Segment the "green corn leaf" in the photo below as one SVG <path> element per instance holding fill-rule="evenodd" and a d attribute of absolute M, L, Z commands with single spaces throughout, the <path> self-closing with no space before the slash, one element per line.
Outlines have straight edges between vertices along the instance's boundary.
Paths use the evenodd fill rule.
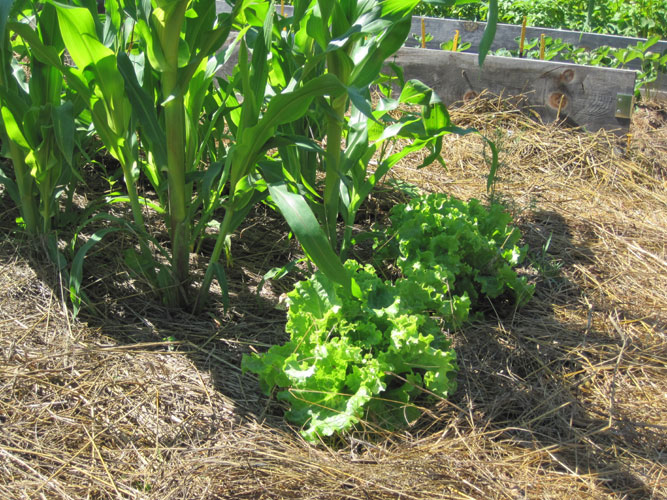
<path fill-rule="evenodd" d="M 39 149 L 43 142 L 45 137 L 48 137 L 49 133 L 44 134 L 41 126 L 48 127 L 48 123 L 49 117 L 44 116 L 42 112 L 47 110 L 46 106 L 42 107 L 34 106 L 29 107 L 22 117 L 22 122 L 21 129 L 26 140 L 30 146 L 31 149 Z"/>
<path fill-rule="evenodd" d="M 0 102 L 3 106 L 7 107 L 10 113 L 15 117 L 23 117 L 27 112 L 31 105 L 29 98 L 20 90 L 15 87 L 11 88 L 4 87 L 0 85 Z"/>
<path fill-rule="evenodd" d="M 187 43 L 192 49 L 194 53 L 207 42 L 207 39 L 210 35 L 207 28 L 214 25 L 216 17 L 216 2 L 194 2 L 191 6 L 194 12 L 191 16 L 192 11 L 188 11 L 186 21 L 185 38 Z"/>
<path fill-rule="evenodd" d="M 263 149 L 266 143 L 275 133 L 276 128 L 282 124 L 294 121 L 304 115 L 315 97 L 328 95 L 335 96 L 342 94 L 346 89 L 333 74 L 326 74 L 313 79 L 294 91 L 276 95 L 270 101 L 266 111 L 259 121 L 255 126 L 246 129 L 241 136 L 233 154 L 234 158 L 231 176 L 231 187 L 235 186 L 241 178 L 248 174 L 255 162 L 257 153 Z"/>
<path fill-rule="evenodd" d="M 68 101 L 59 106 L 55 106 L 51 108 L 53 128 L 56 142 L 60 151 L 70 167 L 73 163 L 74 140 L 75 132 L 75 126 L 73 110 L 73 103 Z"/>
<path fill-rule="evenodd" d="M 420 0 L 384 0 L 382 3 L 382 16 L 398 15 L 402 16 L 407 14 L 411 12 L 420 2 Z"/>
<path fill-rule="evenodd" d="M 216 263 L 212 263 L 213 269 L 215 276 L 221 289 L 222 297 L 222 302 L 224 310 L 228 311 L 230 307 L 229 290 L 226 275 L 224 268 L 219 262 L 214 262 Z"/>
<path fill-rule="evenodd" d="M 135 29 L 141 38 L 145 41 L 146 47 L 146 54 L 153 69 L 159 72 L 163 72 L 167 67 L 167 63 L 158 37 L 153 35 L 153 32 L 148 24 L 145 20 L 141 19 L 135 24 Z"/>
<path fill-rule="evenodd" d="M 301 244 L 308 256 L 329 279 L 350 289 L 351 285 L 351 279 L 349 274 L 342 264 L 338 256 L 331 247 L 327 237 L 308 204 L 303 197 L 290 191 L 282 176 L 274 169 L 268 167 L 261 169 L 266 180 L 271 196 Z"/>
<path fill-rule="evenodd" d="M 351 102 L 355 108 L 362 112 L 366 117 L 372 120 L 377 122 L 377 118 L 373 115 L 372 104 L 367 89 L 361 89 L 352 87 L 348 87 L 347 92 Z"/>
<path fill-rule="evenodd" d="M 11 10 L 14 0 L 5 0 L 0 3 L 0 40 L 4 41 L 4 37 L 7 23 L 9 19 Z"/>
<path fill-rule="evenodd" d="M 102 107 L 97 106 L 98 102 L 92 104 L 96 127 L 101 127 L 103 122 L 107 122 L 110 131 L 115 135 L 126 135 L 130 118 L 131 109 L 125 95 L 124 82 L 118 70 L 114 53 L 98 40 L 92 15 L 88 9 L 55 3 L 57 10 L 62 36 L 68 51 L 80 70 L 91 69 L 106 105 Z M 83 90 L 85 95 L 91 100 L 90 90 Z"/>
<path fill-rule="evenodd" d="M 127 96 L 133 108 L 133 112 L 137 118 L 142 128 L 142 130 L 151 145 L 151 151 L 159 169 L 167 165 L 167 147 L 165 134 L 157 119 L 157 115 L 153 101 L 139 83 L 136 76 L 132 62 L 124 52 L 120 52 L 117 57 L 118 70 L 124 79 Z"/>
<path fill-rule="evenodd" d="M 306 27 L 305 31 L 309 37 L 315 40 L 318 45 L 324 50 L 327 46 L 330 39 L 330 35 L 328 29 L 328 13 L 322 13 L 322 9 L 320 8 L 312 11 L 312 13 L 306 18 Z M 302 38 L 306 38 L 303 34 Z"/>
<path fill-rule="evenodd" d="M 5 175 L 4 171 L 0 167 L 0 184 L 4 185 L 10 197 L 16 206 L 20 206 L 22 202 L 19 192 L 17 184 L 11 179 Z"/>
<path fill-rule="evenodd" d="M 498 149 L 494 142 L 482 136 L 491 149 L 492 155 L 492 160 L 489 173 L 487 177 L 487 191 L 490 191 L 493 185 L 499 164 Z"/>
<path fill-rule="evenodd" d="M 213 183 L 221 177 L 223 169 L 223 162 L 213 162 L 208 167 L 198 182 L 197 196 L 202 199 L 203 210 L 207 212 L 212 208 L 211 203 L 212 199 L 217 198 L 217 194 L 214 190 Z"/>
<path fill-rule="evenodd" d="M 230 33 L 237 12 L 243 2 L 237 2 L 233 12 L 229 15 L 223 18 L 223 22 L 218 24 L 215 30 L 209 31 L 204 40 L 206 43 L 192 47 L 194 55 L 190 58 L 190 62 L 185 67 L 179 68 L 178 72 L 179 76 L 176 87 L 181 92 L 185 90 L 192 76 L 203 59 L 209 56 L 220 48 L 227 39 Z M 244 35 L 250 26 L 242 26 L 235 40 L 219 58 L 224 64 L 231 56 L 238 40 Z"/>
<path fill-rule="evenodd" d="M 247 217 L 251 209 L 258 203 L 264 201 L 268 197 L 268 193 L 264 187 L 262 191 L 255 188 L 247 195 L 243 197 L 242 202 L 238 204 L 230 224 L 230 232 L 235 231 Z"/>
<path fill-rule="evenodd" d="M 10 71 L 12 58 L 11 43 L 5 36 L 7 29 L 7 25 L 10 18 L 10 14 L 13 4 L 13 0 L 4 0 L 0 2 L 0 88 L 6 85 L 9 78 L 8 70 Z"/>
<path fill-rule="evenodd" d="M 114 132 L 107 122 L 107 109 L 102 101 L 98 100 L 93 103 L 91 111 L 93 117 L 93 121 L 95 125 L 95 130 L 100 137 L 104 145 L 109 149 L 109 153 L 119 161 L 123 160 L 122 155 L 122 147 L 125 141 Z"/>
<path fill-rule="evenodd" d="M 166 213 L 166 209 L 158 204 L 146 198 L 142 197 L 138 197 L 138 201 L 143 205 L 150 208 L 160 215 L 164 215 Z M 126 195 L 120 195 L 118 196 L 109 196 L 105 197 L 105 202 L 109 204 L 122 203 L 130 203 L 130 198 Z"/>
<path fill-rule="evenodd" d="M 57 271 L 66 273 L 67 261 L 66 257 L 63 253 L 58 247 L 56 235 L 52 233 L 47 236 L 46 241 L 46 245 L 47 253 L 51 261 L 56 267 Z"/>
<path fill-rule="evenodd" d="M 387 59 L 399 49 L 405 42 L 411 28 L 411 18 L 408 16 L 391 24 L 390 28 L 381 37 L 375 44 L 367 47 L 363 46 L 357 50 L 367 52 L 364 58 L 359 61 L 355 50 L 351 55 L 352 59 L 355 60 L 354 68 L 350 76 L 350 84 L 359 87 L 365 87 L 372 83 L 378 76 Z"/>
<path fill-rule="evenodd" d="M 1 106 L 1 112 L 5 129 L 9 139 L 27 151 L 31 148 L 23 133 L 20 121 L 16 119 L 10 109 L 5 106 Z"/>
<path fill-rule="evenodd" d="M 303 150 L 317 153 L 324 154 L 325 150 L 320 145 L 320 144 L 303 135 L 295 135 L 278 133 L 272 141 L 276 147 L 293 146 Z"/>
<path fill-rule="evenodd" d="M 487 23 L 483 36 L 480 42 L 478 60 L 479 66 L 482 66 L 487 55 L 490 49 L 495 36 L 498 19 L 498 0 L 489 0 Z"/>
<path fill-rule="evenodd" d="M 39 61 L 43 63 L 59 69 L 64 74 L 68 77 L 68 82 L 77 93 L 83 96 L 87 96 L 89 94 L 85 80 L 80 73 L 76 72 L 71 68 L 64 66 L 55 47 L 44 45 L 40 39 L 39 35 L 28 25 L 24 23 L 11 22 L 6 25 L 11 31 L 17 34 L 27 42 L 34 57 Z"/>
<path fill-rule="evenodd" d="M 85 8 L 67 5 L 54 2 L 58 12 L 58 16 L 61 34 L 64 42 L 73 60 L 79 69 L 83 69 L 97 64 L 97 62 L 110 55 L 113 56 L 113 52 L 102 44 L 98 39 L 94 21 L 91 12 Z"/>

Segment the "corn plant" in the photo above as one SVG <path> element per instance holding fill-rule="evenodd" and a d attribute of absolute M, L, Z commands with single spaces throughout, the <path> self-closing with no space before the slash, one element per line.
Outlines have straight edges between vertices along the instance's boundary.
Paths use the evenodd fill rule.
<path fill-rule="evenodd" d="M 118 64 L 140 125 L 140 131 L 155 166 L 149 172 L 154 186 L 161 186 L 165 171 L 168 190 L 168 214 L 171 242 L 171 265 L 174 284 L 180 291 L 179 303 L 184 304 L 188 302 L 187 288 L 189 279 L 189 255 L 194 243 L 192 237 L 192 225 L 195 209 L 202 203 L 193 203 L 193 176 L 197 171 L 197 163 L 206 144 L 199 141 L 199 122 L 205 100 L 210 92 L 218 61 L 213 55 L 229 35 L 234 20 L 244 6 L 244 2 L 238 2 L 232 11 L 217 18 L 213 1 L 164 1 L 158 0 L 151 4 L 139 5 L 136 12 L 135 31 L 142 52 L 129 54 L 135 56 L 134 65 L 123 51 L 118 53 Z M 137 69 L 141 69 L 142 83 L 138 79 Z"/>
<path fill-rule="evenodd" d="M 216 242 L 197 302 L 199 306 L 205 302 L 208 289 L 214 276 L 222 272 L 219 260 L 224 250 L 229 255 L 229 237 L 252 205 L 258 201 L 258 193 L 268 188 L 274 202 L 280 206 L 284 215 L 309 257 L 328 275 L 335 276 L 336 281 L 349 288 L 351 281 L 340 260 L 329 244 L 316 219 L 308 208 L 305 198 L 289 189 L 284 182 L 287 174 L 283 171 L 281 162 L 269 161 L 266 154 L 275 144 L 273 140 L 279 127 L 300 120 L 308 111 L 313 100 L 325 96 L 340 96 L 346 90 L 339 80 L 332 74 L 321 74 L 307 81 L 292 81 L 281 91 L 267 94 L 270 68 L 267 59 L 277 30 L 274 25 L 275 9 L 273 3 L 257 4 L 252 15 L 245 19 L 253 28 L 251 37 L 247 36 L 240 44 L 238 67 L 231 79 L 230 86 L 244 96 L 239 113 L 232 114 L 230 127 L 234 130 L 236 140 L 228 152 L 223 180 L 229 193 L 225 203 L 225 214 L 220 226 Z M 264 180 L 259 178 L 260 170 Z"/>
<path fill-rule="evenodd" d="M 412 10 L 419 1 L 325 1 L 303 0 L 293 2 L 294 14 L 290 19 L 276 21 L 272 2 L 265 11 L 254 10 L 253 29 L 241 44 L 238 66 L 230 83 L 243 97 L 242 109 L 232 125 L 237 141 L 229 153 L 229 198 L 225 204 L 226 211 L 200 295 L 203 300 L 223 250 L 229 251 L 229 236 L 242 212 L 268 192 L 310 258 L 330 280 L 354 291 L 355 283 L 341 265 L 341 258 L 349 250 L 352 223 L 358 210 L 377 183 L 395 163 L 411 152 L 426 147 L 430 149 L 425 165 L 439 158 L 443 134 L 454 132 L 468 133 L 452 127 L 445 107 L 430 90 L 418 82 L 409 82 L 398 100 L 385 99 L 382 109 L 373 112 L 369 86 L 383 78 L 380 72 L 392 54 L 401 47 L 409 33 Z M 422 114 L 407 116 L 397 122 L 389 114 L 402 104 L 422 104 Z M 389 143 L 397 137 L 410 137 L 415 143 L 393 154 Z M 338 243 L 337 222 L 340 215 L 346 223 L 342 244 Z M 367 168 L 375 151 L 380 152 L 381 162 L 374 172 Z M 324 187 L 314 185 L 318 168 L 325 172 Z M 277 147 L 278 154 L 268 158 L 265 152 Z M 326 136 L 326 150 L 319 145 Z"/>
<path fill-rule="evenodd" d="M 319 221 L 332 250 L 345 258 L 350 246 L 352 225 L 360 206 L 380 180 L 396 162 L 415 150 L 427 148 L 431 151 L 423 166 L 438 159 L 443 135 L 451 132 L 468 133 L 452 126 L 446 109 L 432 91 L 419 82 L 404 82 L 401 75 L 397 78 L 399 93 L 398 100 L 386 95 L 377 109 L 373 110 L 370 92 L 371 86 L 387 78 L 381 73 L 391 56 L 403 45 L 410 31 L 412 9 L 420 2 L 392 1 L 307 1 L 294 2 L 294 15 L 280 24 L 285 30 L 273 47 L 273 65 L 267 79 L 277 93 L 282 86 L 309 81 L 320 74 L 334 75 L 345 89 L 345 93 L 316 100 L 300 123 L 291 122 L 279 128 L 278 145 L 284 175 L 281 182 L 306 198 L 310 218 Z M 422 114 L 404 114 L 401 119 L 393 119 L 390 113 L 399 110 L 403 104 L 422 105 Z M 276 203 L 297 235 L 298 217 L 291 215 L 291 206 L 281 206 L 279 198 Z M 315 172 L 318 168 L 326 173 L 321 196 L 314 186 Z M 397 153 L 392 153 L 392 143 L 399 138 L 411 138 L 412 144 L 404 147 Z M 346 223 L 342 238 L 338 238 L 337 227 L 339 216 Z M 369 170 L 369 162 L 377 152 L 379 157 L 377 169 Z M 270 191 L 276 188 L 280 176 L 267 179 Z M 318 149 L 318 144 L 326 134 L 326 150 Z"/>
<path fill-rule="evenodd" d="M 200 113 L 218 65 L 216 59 L 208 59 L 224 42 L 241 7 L 250 2 L 239 2 L 231 14 L 216 16 L 214 3 L 209 1 L 191 2 L 183 0 L 118 4 L 111 0 L 106 5 L 115 7 L 107 18 L 101 38 L 99 22 L 87 8 L 55 3 L 62 39 L 76 67 L 68 67 L 61 63 L 53 46 L 43 43 L 29 26 L 21 26 L 20 31 L 43 61 L 62 72 L 90 111 L 94 128 L 109 152 L 121 165 L 134 220 L 133 231 L 139 236 L 140 254 L 129 254 L 128 262 L 147 277 L 161 291 L 168 303 L 188 304 L 189 253 L 193 245 L 189 229 L 193 220 L 192 193 L 192 176 L 201 147 L 198 136 Z M 168 196 L 167 206 L 153 206 L 166 214 L 170 228 L 171 252 L 169 269 L 154 259 L 149 242 L 156 243 L 146 229 L 142 212 L 145 201 L 138 196 L 136 184 L 142 169 L 162 199 L 166 189 Z M 125 23 L 131 25 L 131 37 L 118 35 Z M 146 150 L 146 160 L 140 161 L 138 136 Z M 122 24 L 116 15 L 121 8 L 128 19 Z M 152 245 L 166 255 L 165 249 Z"/>
<path fill-rule="evenodd" d="M 268 201 L 280 210 L 309 257 L 327 277 L 352 293 L 360 292 L 339 258 L 349 250 L 352 223 L 362 202 L 391 167 L 410 152 L 425 147 L 430 151 L 425 164 L 438 159 L 444 133 L 468 133 L 452 126 L 445 108 L 432 91 L 418 82 L 404 82 L 398 70 L 399 98 L 393 100 L 387 91 L 378 108 L 373 110 L 369 87 L 387 78 L 380 73 L 393 53 L 400 48 L 409 32 L 411 13 L 419 0 L 344 0 L 303 0 L 294 2 L 294 16 L 288 20 L 276 18 L 274 2 L 247 0 L 234 2 L 230 13 L 216 14 L 214 2 L 206 0 L 168 0 L 136 1 L 106 0 L 106 15 L 98 16 L 93 6 L 67 5 L 51 1 L 43 5 L 37 28 L 15 21 L 5 24 L 53 76 L 63 75 L 72 93 L 75 112 L 85 108 L 93 128 L 111 155 L 120 163 L 133 219 L 130 230 L 138 236 L 140 253 L 128 252 L 128 262 L 164 292 L 167 302 L 202 307 L 214 277 L 224 286 L 224 270 L 219 261 L 224 252 L 230 256 L 230 237 L 256 202 Z M 216 242 L 200 289 L 193 304 L 189 295 L 189 253 L 200 244 L 204 230 L 218 208 L 224 208 Z M 143 171 L 157 192 L 158 204 L 152 206 L 166 215 L 170 233 L 170 250 L 159 245 L 144 225 L 143 210 L 149 202 L 138 195 L 137 180 Z M 216 53 L 234 26 L 238 31 L 239 61 L 232 75 L 213 88 L 214 74 L 231 52 Z M 79 281 L 83 254 L 110 229 L 104 229 L 81 248 L 71 274 Z M 392 119 L 403 104 L 422 105 L 422 112 Z M 391 142 L 398 138 L 410 138 L 413 144 L 393 153 Z M 339 217 L 346 222 L 341 243 L 336 231 Z M 156 250 L 169 259 L 169 267 L 153 257 Z M 42 21 L 54 32 L 53 41 L 44 36 Z M 75 66 L 62 63 L 63 48 L 67 51 Z M 317 185 L 317 168 L 325 172 L 323 186 Z M 373 154 L 380 158 L 374 171 L 368 168 Z M 3 62 L 3 81 L 9 81 L 9 66 Z M 495 24 L 490 18 L 489 33 Z"/>
<path fill-rule="evenodd" d="M 57 13 L 60 35 L 75 67 L 68 66 L 61 61 L 60 52 L 56 47 L 40 40 L 35 31 L 26 24 L 10 23 L 10 27 L 27 42 L 36 57 L 42 62 L 61 72 L 76 95 L 77 101 L 88 109 L 96 132 L 111 155 L 118 160 L 122 169 L 134 220 L 138 232 L 145 232 L 142 205 L 137 193 L 136 182 L 138 175 L 138 146 L 132 118 L 132 107 L 125 93 L 123 79 L 117 70 L 115 54 L 98 39 L 95 20 L 89 9 L 52 2 Z"/>
<path fill-rule="evenodd" d="M 73 103 L 62 98 L 65 89 L 61 73 L 54 67 L 35 58 L 22 38 L 11 36 L 13 27 L 21 26 L 27 28 L 29 22 L 34 21 L 38 29 L 33 33 L 42 43 L 50 45 L 55 51 L 62 51 L 62 43 L 57 28 L 55 9 L 50 5 L 45 5 L 38 11 L 29 6 L 23 10 L 23 2 L 11 2 L 3 2 L 0 14 L 0 41 L 3 45 L 0 51 L 0 108 L 2 115 L 0 130 L 3 146 L 3 155 L 12 160 L 14 180 L 4 174 L 0 179 L 8 188 L 10 194 L 20 209 L 23 223 L 28 232 L 34 234 L 48 234 L 58 211 L 57 205 L 59 197 L 73 178 L 74 124 L 75 112 Z M 12 6 L 16 12 L 12 18 L 22 17 L 22 22 L 8 22 Z M 17 57 L 27 61 L 28 79 L 24 67 Z"/>

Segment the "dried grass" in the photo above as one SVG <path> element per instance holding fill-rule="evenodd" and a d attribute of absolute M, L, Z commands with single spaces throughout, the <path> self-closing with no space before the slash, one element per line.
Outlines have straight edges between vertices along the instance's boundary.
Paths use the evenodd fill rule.
<path fill-rule="evenodd" d="M 22 237 L 5 232 L 0 243 L 0 497 L 8 499 L 213 499 L 217 498 L 408 499 L 496 499 L 667 498 L 665 454 L 667 450 L 667 265 L 666 126 L 660 106 L 645 107 L 636 118 L 631 145 L 609 133 L 590 134 L 538 123 L 501 100 L 478 99 L 452 112 L 456 124 L 477 127 L 499 143 L 502 163 L 494 195 L 511 207 L 530 247 L 531 263 L 525 270 L 538 284 L 534 300 L 519 312 L 496 305 L 496 313 L 453 334 L 461 366 L 458 393 L 433 407 L 414 427 L 392 434 L 363 429 L 329 445 L 309 446 L 282 419 L 280 405 L 261 394 L 254 379 L 239 372 L 240 354 L 283 339 L 283 313 L 272 308 L 284 284 L 267 285 L 259 296 L 253 292 L 260 277 L 273 263 L 288 261 L 295 250 L 271 215 L 259 212 L 234 243 L 238 257 L 232 276 L 232 310 L 196 318 L 162 308 L 113 263 L 100 260 L 90 270 L 94 283 L 87 289 L 106 317 L 72 322 L 61 297 L 57 276 Z M 486 196 L 483 142 L 476 136 L 448 138 L 444 155 L 449 168 L 414 169 L 416 157 L 396 168 L 392 175 L 428 190 L 449 192 L 463 198 Z M 372 201 L 369 217 L 387 205 L 385 193 Z"/>

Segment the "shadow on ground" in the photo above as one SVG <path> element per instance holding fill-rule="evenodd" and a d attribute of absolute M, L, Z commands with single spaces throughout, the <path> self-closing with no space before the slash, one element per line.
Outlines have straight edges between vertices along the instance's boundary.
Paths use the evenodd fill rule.
<path fill-rule="evenodd" d="M 459 389 L 449 402 L 440 403 L 412 429 L 378 440 L 362 431 L 335 443 L 343 446 L 343 452 L 332 452 L 341 470 L 328 469 L 332 476 L 340 475 L 341 491 L 364 490 L 340 471 L 391 465 L 393 449 L 411 447 L 445 437 L 454 425 L 457 433 L 485 440 L 542 456 L 540 470 L 574 476 L 601 484 L 602 490 L 623 498 L 644 499 L 652 494 L 639 473 L 631 469 L 624 458 L 625 451 L 657 465 L 661 459 L 652 446 L 661 437 L 655 428 L 631 424 L 632 416 L 617 410 L 590 406 L 591 364 L 614 364 L 608 353 L 622 350 L 619 340 L 589 324 L 568 320 L 568 313 L 598 306 L 584 303 L 585 293 L 570 279 L 573 262 L 588 260 L 588 249 L 574 245 L 570 228 L 557 212 L 537 212 L 523 225 L 534 269 L 540 268 L 534 302 L 517 312 L 508 304 L 489 305 L 485 320 L 473 323 L 454 335 L 460 364 Z M 173 353 L 185 353 L 196 368 L 204 390 L 197 393 L 203 408 L 210 408 L 211 417 L 200 422 L 183 408 L 176 411 L 174 402 L 156 392 L 153 406 L 147 403 L 145 414 L 133 420 L 137 426 L 154 411 L 166 427 L 162 436 L 156 431 L 155 446 L 163 449 L 159 460 L 165 464 L 184 449 L 199 450 L 204 460 L 201 471 L 214 466 L 205 460 L 225 462 L 213 452 L 222 432 L 253 423 L 258 443 L 266 429 L 274 429 L 297 444 L 285 453 L 297 453 L 302 465 L 321 456 L 304 445 L 281 418 L 282 406 L 260 392 L 255 379 L 240 372 L 241 355 L 285 340 L 285 313 L 275 308 L 279 295 L 291 285 L 269 284 L 260 295 L 254 292 L 265 271 L 293 260 L 294 245 L 285 239 L 282 222 L 262 211 L 241 230 L 234 246 L 237 258 L 228 278 L 231 288 L 231 309 L 225 312 L 214 306 L 199 317 L 166 308 L 143 290 L 140 283 L 129 286 L 125 271 L 93 254 L 87 262 L 87 293 L 98 305 L 104 317 L 81 316 L 80 320 L 114 342 L 108 349 L 126 349 L 130 364 L 137 344 L 142 352 L 159 353 L 165 360 Z M 43 293 L 40 283 L 45 283 L 60 298 L 62 287 L 57 273 L 44 259 L 38 246 L 18 236 L 4 240 L 0 262 L 5 269 L 19 260 L 28 260 L 38 282 L 25 289 L 24 301 Z M 264 479 L 262 488 L 267 497 L 297 495 L 309 475 L 280 487 L 270 482 L 271 467 L 288 456 L 278 449 L 249 453 L 247 463 L 235 462 L 235 468 Z M 493 492 L 496 485 L 481 471 L 491 455 L 479 457 L 477 485 L 459 484 L 460 491 L 478 498 L 480 492 Z M 235 493 L 220 484 L 211 486 L 209 498 L 257 497 L 251 491 Z M 427 474 L 443 474 L 441 461 L 425 453 L 418 467 Z M 536 498 L 540 485 L 520 482 L 516 498 Z M 119 433 L 108 437 L 108 445 L 133 447 L 132 434 Z M 212 386 L 230 406 L 213 404 L 201 374 L 209 377 Z M 369 498 L 400 498 L 376 484 Z M 95 411 L 95 394 L 88 394 L 89 404 L 77 408 L 81 415 Z M 155 378 L 162 377 L 161 367 L 149 363 L 142 370 L 155 370 Z M 195 477 L 197 469 L 182 472 L 179 482 Z M 112 420 L 98 435 L 115 432 Z M 84 342 L 106 346 L 104 336 Z M 176 394 L 184 382 L 173 375 Z M 121 238 L 108 243 L 121 247 L 126 243 Z M 140 490 L 150 483 L 130 483 Z M 613 402 L 614 387 L 605 387 Z M 50 384 L 75 382 L 52 379 Z M 460 472 L 451 472 L 450 483 Z M 264 465 L 256 465 L 260 454 Z M 155 496 L 161 490 L 152 485 Z M 419 496 L 419 485 L 412 492 Z"/>

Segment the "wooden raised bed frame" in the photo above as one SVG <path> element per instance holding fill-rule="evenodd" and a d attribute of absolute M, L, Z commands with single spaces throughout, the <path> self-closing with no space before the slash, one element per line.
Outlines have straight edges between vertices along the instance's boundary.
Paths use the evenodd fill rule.
<path fill-rule="evenodd" d="M 425 49 L 413 46 L 418 43 L 411 36 L 391 61 L 403 66 L 405 79 L 418 79 L 433 88 L 447 105 L 469 99 L 485 91 L 495 95 L 521 96 L 518 102 L 528 107 L 545 122 L 558 120 L 593 131 L 608 129 L 620 135 L 628 133 L 634 102 L 635 71 L 630 69 L 617 69 L 579 65 L 563 62 L 489 56 L 481 69 L 477 63 L 477 55 L 473 53 L 478 48 L 486 23 L 428 18 L 423 18 L 426 32 L 434 37 Z M 636 43 L 642 39 L 538 28 L 527 28 L 527 38 L 539 37 L 541 33 L 578 45 L 592 48 L 602 45 L 625 47 Z M 512 47 L 516 44 L 515 40 L 520 34 L 521 27 L 501 24 L 498 28 L 492 49 Z M 453 38 L 458 28 L 463 42 L 472 43 L 469 52 L 452 52 L 439 49 L 441 43 Z M 420 36 L 422 18 L 414 16 L 411 33 Z M 659 51 L 667 50 L 667 42 L 661 41 L 654 48 Z M 229 8 L 224 2 L 216 1 L 219 11 Z M 285 16 L 291 16 L 292 8 L 285 5 Z"/>

